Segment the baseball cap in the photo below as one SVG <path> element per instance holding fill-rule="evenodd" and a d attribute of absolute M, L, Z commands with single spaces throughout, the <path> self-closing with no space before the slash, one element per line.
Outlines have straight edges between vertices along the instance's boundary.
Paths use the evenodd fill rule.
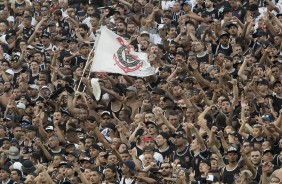
<path fill-rule="evenodd" d="M 101 116 L 107 115 L 111 117 L 111 113 L 108 111 L 103 111 L 101 114 Z"/>
<path fill-rule="evenodd" d="M 271 149 L 267 149 L 263 151 L 263 155 L 267 153 L 272 153 L 272 155 L 274 155 L 274 151 Z"/>
<path fill-rule="evenodd" d="M 270 85 L 269 84 L 268 80 L 264 79 L 260 79 L 258 80 L 258 84 L 268 85 L 266 86 Z"/>
<path fill-rule="evenodd" d="M 136 173 L 135 172 L 135 163 L 131 160 L 127 160 L 123 162 L 129 169 L 132 174 Z"/>
<path fill-rule="evenodd" d="M 173 137 L 180 136 L 178 137 L 186 138 L 187 136 L 185 130 L 181 129 L 178 129 L 173 135 Z"/>
<path fill-rule="evenodd" d="M 192 8 L 192 2 L 188 0 L 184 1 L 184 3 L 183 1 L 182 6 L 187 5 L 191 6 Z"/>
<path fill-rule="evenodd" d="M 4 72 L 13 76 L 14 76 L 14 71 L 12 69 L 8 69 Z"/>
<path fill-rule="evenodd" d="M 208 165 L 209 166 L 211 166 L 211 164 L 209 160 L 201 160 L 200 163 L 204 163 Z"/>
<path fill-rule="evenodd" d="M 149 32 L 147 31 L 142 31 L 140 35 L 143 36 L 141 35 L 146 35 L 150 36 Z"/>
<path fill-rule="evenodd" d="M 144 141 L 150 140 L 154 140 L 154 137 L 149 135 L 145 136 L 144 136 L 143 140 L 144 138 Z"/>
<path fill-rule="evenodd" d="M 165 91 L 163 89 L 159 88 L 154 88 L 152 91 L 153 94 L 164 95 L 165 93 Z"/>
<path fill-rule="evenodd" d="M 79 45 L 80 50 L 83 46 L 85 46 L 89 47 L 89 44 L 84 42 L 80 44 Z"/>
<path fill-rule="evenodd" d="M 132 86 L 130 86 L 125 89 L 128 91 L 132 91 L 136 93 L 137 95 L 137 91 L 136 87 Z"/>
<path fill-rule="evenodd" d="M 29 85 L 29 88 L 37 90 L 39 90 L 39 86 L 36 85 L 36 84 L 33 84 Z"/>
<path fill-rule="evenodd" d="M 16 36 L 16 31 L 14 30 L 9 30 L 6 35 L 5 39 L 7 40 L 13 36 Z"/>
<path fill-rule="evenodd" d="M 33 125 L 29 125 L 25 127 L 26 130 L 31 131 L 36 131 L 36 129 Z"/>
<path fill-rule="evenodd" d="M 53 131 L 54 129 L 54 127 L 52 126 L 48 126 L 44 129 L 47 131 L 49 130 Z"/>
<path fill-rule="evenodd" d="M 229 146 L 227 153 L 237 153 L 238 152 L 237 148 L 233 147 L 232 145 L 230 148 Z"/>
<path fill-rule="evenodd" d="M 19 159 L 20 155 L 20 152 L 18 148 L 13 146 L 11 148 L 10 146 L 9 152 L 9 156 L 8 157 L 13 160 Z"/>
<path fill-rule="evenodd" d="M 43 37 L 50 38 L 50 33 L 46 32 L 45 32 L 41 35 L 41 39 Z"/>
<path fill-rule="evenodd" d="M 26 108 L 25 104 L 24 104 L 20 102 L 17 104 L 17 108 L 22 109 L 26 109 Z"/>
<path fill-rule="evenodd" d="M 165 65 L 161 67 L 160 66 L 159 71 L 163 71 L 171 73 L 171 68 Z"/>

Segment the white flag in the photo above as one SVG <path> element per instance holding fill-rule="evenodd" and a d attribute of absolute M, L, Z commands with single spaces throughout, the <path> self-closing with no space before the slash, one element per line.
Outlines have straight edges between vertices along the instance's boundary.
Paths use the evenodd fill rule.
<path fill-rule="evenodd" d="M 125 75 L 137 76 L 141 77 L 153 75 L 155 70 L 148 62 L 147 55 L 146 53 L 135 52 L 133 48 L 121 37 L 110 30 L 103 26 L 101 29 L 101 34 L 98 41 L 95 45 L 95 54 L 93 63 L 91 67 L 91 71 L 98 72 L 102 72 L 117 73 Z"/>

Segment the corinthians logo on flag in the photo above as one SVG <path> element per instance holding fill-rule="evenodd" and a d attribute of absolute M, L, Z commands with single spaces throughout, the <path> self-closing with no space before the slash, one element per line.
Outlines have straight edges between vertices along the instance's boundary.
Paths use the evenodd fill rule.
<path fill-rule="evenodd" d="M 122 38 L 119 37 L 115 39 L 121 44 L 119 45 L 121 45 L 117 51 L 118 52 L 113 55 L 113 59 L 115 60 L 115 65 L 116 65 L 120 68 L 126 73 L 135 71 L 137 70 L 143 66 L 143 62 L 140 60 L 138 60 L 138 56 L 137 55 L 133 55 L 131 51 L 132 51 L 133 48 L 129 45 L 126 45 L 122 39 Z"/>

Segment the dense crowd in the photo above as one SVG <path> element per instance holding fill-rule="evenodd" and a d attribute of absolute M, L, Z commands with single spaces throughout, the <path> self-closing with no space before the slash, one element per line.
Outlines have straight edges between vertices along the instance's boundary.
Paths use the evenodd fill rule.
<path fill-rule="evenodd" d="M 154 0 L 11 0 L 0 0 L 0 7 L 0 159 L 0 184 L 58 184 L 145 184 L 206 184 L 282 184 L 282 74 L 282 0 L 241 0 L 198 0 L 194 1 Z M 155 74 L 147 77 L 137 77 L 107 72 L 93 72 L 91 66 L 95 52 L 93 48 L 103 25 L 127 41 L 136 52 L 147 53 L 149 62 L 155 69 Z M 98 79 L 98 85 L 94 86 L 90 82 L 92 78 Z M 111 43 L 104 43 L 111 48 Z"/>

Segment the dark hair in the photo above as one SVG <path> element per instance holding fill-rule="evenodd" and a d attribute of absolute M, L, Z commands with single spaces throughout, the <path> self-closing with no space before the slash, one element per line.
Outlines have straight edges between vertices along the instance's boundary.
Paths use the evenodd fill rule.
<path fill-rule="evenodd" d="M 59 9 L 58 9 L 54 11 L 54 15 L 58 16 L 62 16 L 62 11 Z"/>
<path fill-rule="evenodd" d="M 80 23 L 79 28 L 81 28 L 87 31 L 88 33 L 89 29 L 89 28 L 87 24 L 81 24 Z"/>
<path fill-rule="evenodd" d="M 16 171 L 18 176 L 22 177 L 22 172 L 18 169 L 13 169 L 10 171 Z"/>

